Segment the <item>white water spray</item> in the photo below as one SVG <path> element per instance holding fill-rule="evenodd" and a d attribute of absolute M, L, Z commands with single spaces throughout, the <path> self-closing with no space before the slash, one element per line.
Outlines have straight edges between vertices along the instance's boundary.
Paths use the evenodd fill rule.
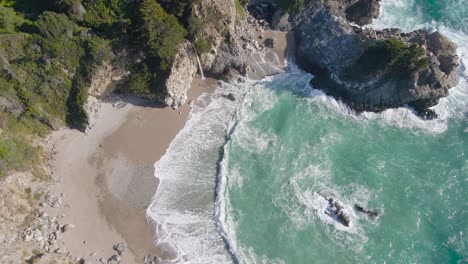
<path fill-rule="evenodd" d="M 199 69 L 201 76 L 202 80 L 205 80 L 204 74 L 200 60 L 195 46 L 192 42 L 191 44 L 195 52 L 196 57 L 199 68 Z"/>

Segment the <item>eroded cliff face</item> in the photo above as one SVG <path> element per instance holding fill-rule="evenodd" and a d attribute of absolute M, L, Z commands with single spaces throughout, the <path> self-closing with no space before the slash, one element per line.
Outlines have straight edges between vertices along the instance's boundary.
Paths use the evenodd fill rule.
<path fill-rule="evenodd" d="M 185 103 L 187 99 L 187 92 L 190 88 L 194 77 L 197 71 L 197 66 L 196 55 L 195 50 L 192 44 L 187 40 L 179 49 L 179 51 L 175 57 L 172 65 L 170 71 L 169 76 L 166 81 L 166 86 L 167 92 L 165 102 L 169 107 L 177 108 Z"/>
<path fill-rule="evenodd" d="M 357 110 L 381 111 L 388 108 L 397 107 L 409 104 L 422 116 L 426 118 L 434 118 L 436 114 L 428 109 L 438 103 L 439 99 L 448 95 L 448 90 L 458 83 L 456 46 L 438 32 L 430 33 L 425 30 L 421 30 L 405 34 L 397 29 L 386 29 L 381 31 L 368 28 L 361 28 L 352 24 L 366 24 L 378 15 L 378 0 L 365 0 L 357 1 L 331 0 L 329 1 L 314 1 L 296 17 L 297 56 L 302 67 L 317 76 L 313 81 L 315 86 L 341 99 Z M 424 52 L 420 57 L 427 61 L 427 65 L 414 71 L 398 75 L 390 74 L 388 70 L 375 71 L 370 75 L 368 69 L 354 70 L 351 76 L 348 69 L 356 68 L 358 61 L 366 52 L 371 47 L 385 40 L 403 41 L 407 46 L 414 44 Z M 374 60 L 384 59 L 379 56 Z"/>
<path fill-rule="evenodd" d="M 216 59 L 220 52 L 220 48 L 224 41 L 227 35 L 235 31 L 236 15 L 235 0 L 226 0 L 222 1 L 216 0 L 206 0 L 194 5 L 195 14 L 203 23 L 203 37 L 208 40 L 211 45 L 211 50 L 200 55 L 202 67 L 206 71 L 210 71 Z"/>

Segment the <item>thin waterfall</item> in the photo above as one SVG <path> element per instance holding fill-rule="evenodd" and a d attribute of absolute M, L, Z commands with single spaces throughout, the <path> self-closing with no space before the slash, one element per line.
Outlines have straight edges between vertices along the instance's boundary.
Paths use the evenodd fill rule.
<path fill-rule="evenodd" d="M 191 41 L 191 44 L 195 52 L 196 57 L 199 68 L 199 69 L 201 76 L 202 80 L 205 80 L 204 74 L 200 60 L 195 46 Z"/>

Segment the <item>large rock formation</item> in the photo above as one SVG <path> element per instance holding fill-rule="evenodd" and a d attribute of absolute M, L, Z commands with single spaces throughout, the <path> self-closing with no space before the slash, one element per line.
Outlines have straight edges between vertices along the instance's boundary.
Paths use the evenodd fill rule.
<path fill-rule="evenodd" d="M 195 16 L 197 16 L 203 23 L 203 27 L 201 35 L 211 44 L 211 50 L 200 55 L 202 67 L 206 71 L 210 71 L 217 57 L 220 56 L 223 51 L 222 46 L 225 42 L 226 37 L 234 32 L 237 18 L 237 14 L 234 0 L 226 0 L 222 1 L 216 0 L 208 0 L 204 1 L 200 1 L 193 6 Z"/>
<path fill-rule="evenodd" d="M 192 81 L 197 71 L 197 67 L 196 54 L 194 48 L 190 42 L 187 41 L 180 47 L 179 51 L 175 57 L 170 70 L 169 75 L 166 81 L 166 96 L 165 103 L 169 106 L 176 108 L 184 104 L 187 99 L 187 91 L 190 89 Z"/>
<path fill-rule="evenodd" d="M 341 99 L 357 110 L 381 111 L 385 109 L 409 104 L 416 109 L 418 113 L 427 118 L 435 118 L 435 113 L 427 109 L 436 104 L 440 98 L 448 95 L 448 90 L 458 83 L 456 46 L 438 32 L 431 33 L 421 30 L 405 34 L 397 29 L 387 29 L 380 31 L 367 28 L 363 29 L 352 24 L 364 25 L 378 16 L 378 0 L 349 1 L 345 0 L 315 0 L 296 17 L 295 31 L 298 44 L 297 49 L 298 62 L 303 68 L 316 76 L 313 81 L 314 86 Z M 399 55 L 401 59 L 397 64 L 393 59 Z M 403 48 L 398 46 L 404 42 Z M 421 56 L 415 55 L 419 51 Z"/>

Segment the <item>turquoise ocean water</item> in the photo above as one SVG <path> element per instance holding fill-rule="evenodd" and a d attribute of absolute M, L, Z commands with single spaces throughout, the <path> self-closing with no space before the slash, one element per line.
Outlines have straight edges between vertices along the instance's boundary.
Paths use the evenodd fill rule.
<path fill-rule="evenodd" d="M 213 95 L 206 95 L 199 100 L 186 127 L 176 138 L 161 161 L 155 164 L 156 174 L 161 181 L 153 203 L 147 210 L 148 219 L 154 223 L 158 245 L 166 251 L 166 263 L 455 263 L 468 263 L 468 92 L 466 64 L 468 60 L 468 4 L 466 0 L 384 0 L 380 17 L 370 27 L 398 27 L 405 31 L 421 28 L 440 30 L 459 45 L 461 83 L 434 109 L 440 116 L 436 120 L 424 121 L 415 116 L 410 109 L 403 108 L 377 113 L 357 114 L 341 103 L 310 87 L 309 82 L 313 76 L 300 71 L 291 64 L 290 71 L 258 82 L 249 81 L 236 87 L 226 85 Z M 327 203 L 320 194 L 334 195 L 343 204 L 351 219 L 350 228 L 339 224 L 324 213 Z M 378 218 L 372 219 L 353 209 L 354 203 L 383 212 Z M 221 95 L 233 92 L 238 99 L 233 103 Z"/>
<path fill-rule="evenodd" d="M 248 92 L 238 115 L 239 121 L 226 148 L 227 155 L 223 163 L 223 175 L 225 179 L 222 197 L 224 207 L 221 219 L 234 253 L 241 263 L 457 263 L 463 260 L 468 264 L 468 138 L 466 82 L 436 109 L 442 115 L 439 120 L 427 122 L 419 120 L 407 109 L 391 110 L 381 114 L 356 115 L 339 103 L 308 87 L 309 76 L 299 73 L 290 73 L 268 79 Z M 406 31 L 422 27 L 439 28 L 461 45 L 461 52 L 467 48 L 466 37 L 468 30 L 468 1 L 384 1 L 382 17 L 374 23 L 374 27 L 399 27 Z M 344 203 L 351 215 L 351 227 L 345 227 L 332 220 L 324 213 L 327 203 L 319 193 L 331 193 Z M 353 210 L 355 203 L 382 210 L 383 214 L 375 220 Z"/>

